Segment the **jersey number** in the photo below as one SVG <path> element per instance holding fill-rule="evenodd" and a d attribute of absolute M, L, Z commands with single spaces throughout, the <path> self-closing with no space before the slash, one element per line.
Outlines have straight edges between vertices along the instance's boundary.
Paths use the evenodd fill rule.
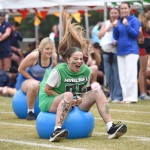
<path fill-rule="evenodd" d="M 72 85 L 67 85 L 66 87 L 66 91 L 69 91 L 73 93 L 73 95 L 77 94 L 77 93 L 81 94 L 85 92 L 86 92 L 85 84 L 78 85 L 74 84 Z"/>

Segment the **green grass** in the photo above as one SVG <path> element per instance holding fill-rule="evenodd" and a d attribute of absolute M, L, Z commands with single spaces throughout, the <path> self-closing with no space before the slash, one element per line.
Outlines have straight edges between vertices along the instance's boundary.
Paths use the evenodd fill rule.
<path fill-rule="evenodd" d="M 71 150 L 76 149 L 101 150 L 150 150 L 150 101 L 140 101 L 136 104 L 116 104 L 110 103 L 112 117 L 115 123 L 120 120 L 128 126 L 128 131 L 125 135 L 118 139 L 109 140 L 107 139 L 106 128 L 95 106 L 91 110 L 91 111 L 95 118 L 95 126 L 94 131 L 91 137 L 83 139 L 68 140 L 64 140 L 59 143 L 51 143 L 46 139 L 40 139 L 36 131 L 36 121 L 29 121 L 21 119 L 18 119 L 15 115 L 12 110 L 12 98 L 0 97 L 0 149 L 3 150 L 35 150 L 64 149 L 62 150 L 69 149 Z"/>

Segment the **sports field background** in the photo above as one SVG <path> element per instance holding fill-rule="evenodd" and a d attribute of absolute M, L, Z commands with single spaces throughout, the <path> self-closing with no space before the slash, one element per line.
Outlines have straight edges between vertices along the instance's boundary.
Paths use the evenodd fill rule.
<path fill-rule="evenodd" d="M 83 139 L 67 140 L 62 141 L 58 143 L 52 143 L 45 139 L 40 139 L 36 131 L 36 121 L 30 121 L 19 119 L 16 117 L 12 110 L 12 98 L 0 97 L 0 150 L 55 150 L 59 149 L 66 150 L 85 150 L 83 149 L 92 150 L 150 150 L 150 101 L 140 101 L 135 104 L 118 104 L 110 103 L 110 108 L 112 116 L 114 123 L 120 121 L 128 125 L 128 130 L 126 134 L 119 139 L 107 140 L 106 128 L 101 118 L 98 114 L 98 112 L 95 105 L 91 110 L 91 111 L 95 118 L 95 127 L 93 132 L 92 137 Z"/>

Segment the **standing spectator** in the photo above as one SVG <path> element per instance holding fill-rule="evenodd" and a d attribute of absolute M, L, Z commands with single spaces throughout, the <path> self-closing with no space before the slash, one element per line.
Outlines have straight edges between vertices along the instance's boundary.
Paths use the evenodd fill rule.
<path fill-rule="evenodd" d="M 0 13 L 0 69 L 4 70 L 5 71 L 9 71 L 11 64 L 10 51 L 10 47 L 11 31 L 11 25 L 10 23 L 5 21 L 5 13 L 1 12 Z"/>
<path fill-rule="evenodd" d="M 145 13 L 144 14 L 147 19 L 147 29 L 144 33 L 145 43 L 145 48 L 148 54 L 150 54 L 150 5 L 149 5 L 145 7 L 144 10 Z"/>
<path fill-rule="evenodd" d="M 101 38 L 101 45 L 103 52 L 103 56 L 104 70 L 109 89 L 110 89 L 110 98 L 112 102 L 117 102 L 122 100 L 122 91 L 119 78 L 118 71 L 118 67 L 116 51 L 116 40 L 114 40 L 113 35 L 113 27 L 112 22 L 113 22 L 119 18 L 119 10 L 116 8 L 112 8 L 110 11 L 110 19 L 105 22 L 102 27 L 99 33 L 99 37 Z"/>
<path fill-rule="evenodd" d="M 19 65 L 22 59 L 22 53 L 20 48 L 19 41 L 20 43 L 23 39 L 22 35 L 19 31 L 20 24 L 18 22 L 14 22 L 12 25 L 12 32 L 11 39 L 11 43 L 12 57 L 11 56 L 12 62 L 15 62 L 13 63 L 17 64 L 17 67 Z"/>
<path fill-rule="evenodd" d="M 92 44 L 97 43 L 101 44 L 100 43 L 100 39 L 98 35 L 99 33 L 99 31 L 101 27 L 101 22 L 98 22 L 93 28 L 91 32 L 91 40 Z"/>
<path fill-rule="evenodd" d="M 138 95 L 137 76 L 137 64 L 139 57 L 139 50 L 137 40 L 139 34 L 140 24 L 139 20 L 133 15 L 132 16 L 131 11 L 130 4 L 127 2 L 122 2 L 120 5 L 120 15 L 121 19 L 118 21 L 119 20 L 115 20 L 113 23 L 114 28 L 113 29 L 113 36 L 116 41 L 117 39 L 117 56 L 118 64 L 119 76 L 122 89 L 123 99 L 123 103 L 127 103 L 136 102 L 138 101 Z"/>
<path fill-rule="evenodd" d="M 140 56 L 140 64 L 139 77 L 138 82 L 139 80 L 139 85 L 140 97 L 138 97 L 142 100 L 150 100 L 150 98 L 147 94 L 146 89 L 147 89 L 146 82 L 146 71 L 148 60 L 148 53 L 150 53 L 150 51 L 148 49 L 148 44 L 150 49 L 150 24 L 149 26 L 148 22 L 150 15 L 150 6 L 144 8 L 144 12 L 141 12 L 138 17 L 141 23 L 141 27 L 142 27 L 140 34 L 141 33 L 138 39 L 139 44 Z"/>
<path fill-rule="evenodd" d="M 59 28 L 58 24 L 56 24 L 52 26 L 52 30 L 50 34 L 49 33 L 49 37 L 55 44 L 56 50 L 57 50 L 59 42 Z"/>

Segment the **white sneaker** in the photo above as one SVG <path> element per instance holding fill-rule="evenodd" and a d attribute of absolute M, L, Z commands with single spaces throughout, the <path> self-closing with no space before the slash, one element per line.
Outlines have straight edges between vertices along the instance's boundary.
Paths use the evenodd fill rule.
<path fill-rule="evenodd" d="M 113 100 L 110 102 L 115 103 L 120 103 L 122 101 L 118 100 Z"/>
<path fill-rule="evenodd" d="M 150 95 L 149 97 L 146 93 L 145 95 L 141 95 L 139 98 L 139 99 L 144 100 L 150 100 Z"/>

